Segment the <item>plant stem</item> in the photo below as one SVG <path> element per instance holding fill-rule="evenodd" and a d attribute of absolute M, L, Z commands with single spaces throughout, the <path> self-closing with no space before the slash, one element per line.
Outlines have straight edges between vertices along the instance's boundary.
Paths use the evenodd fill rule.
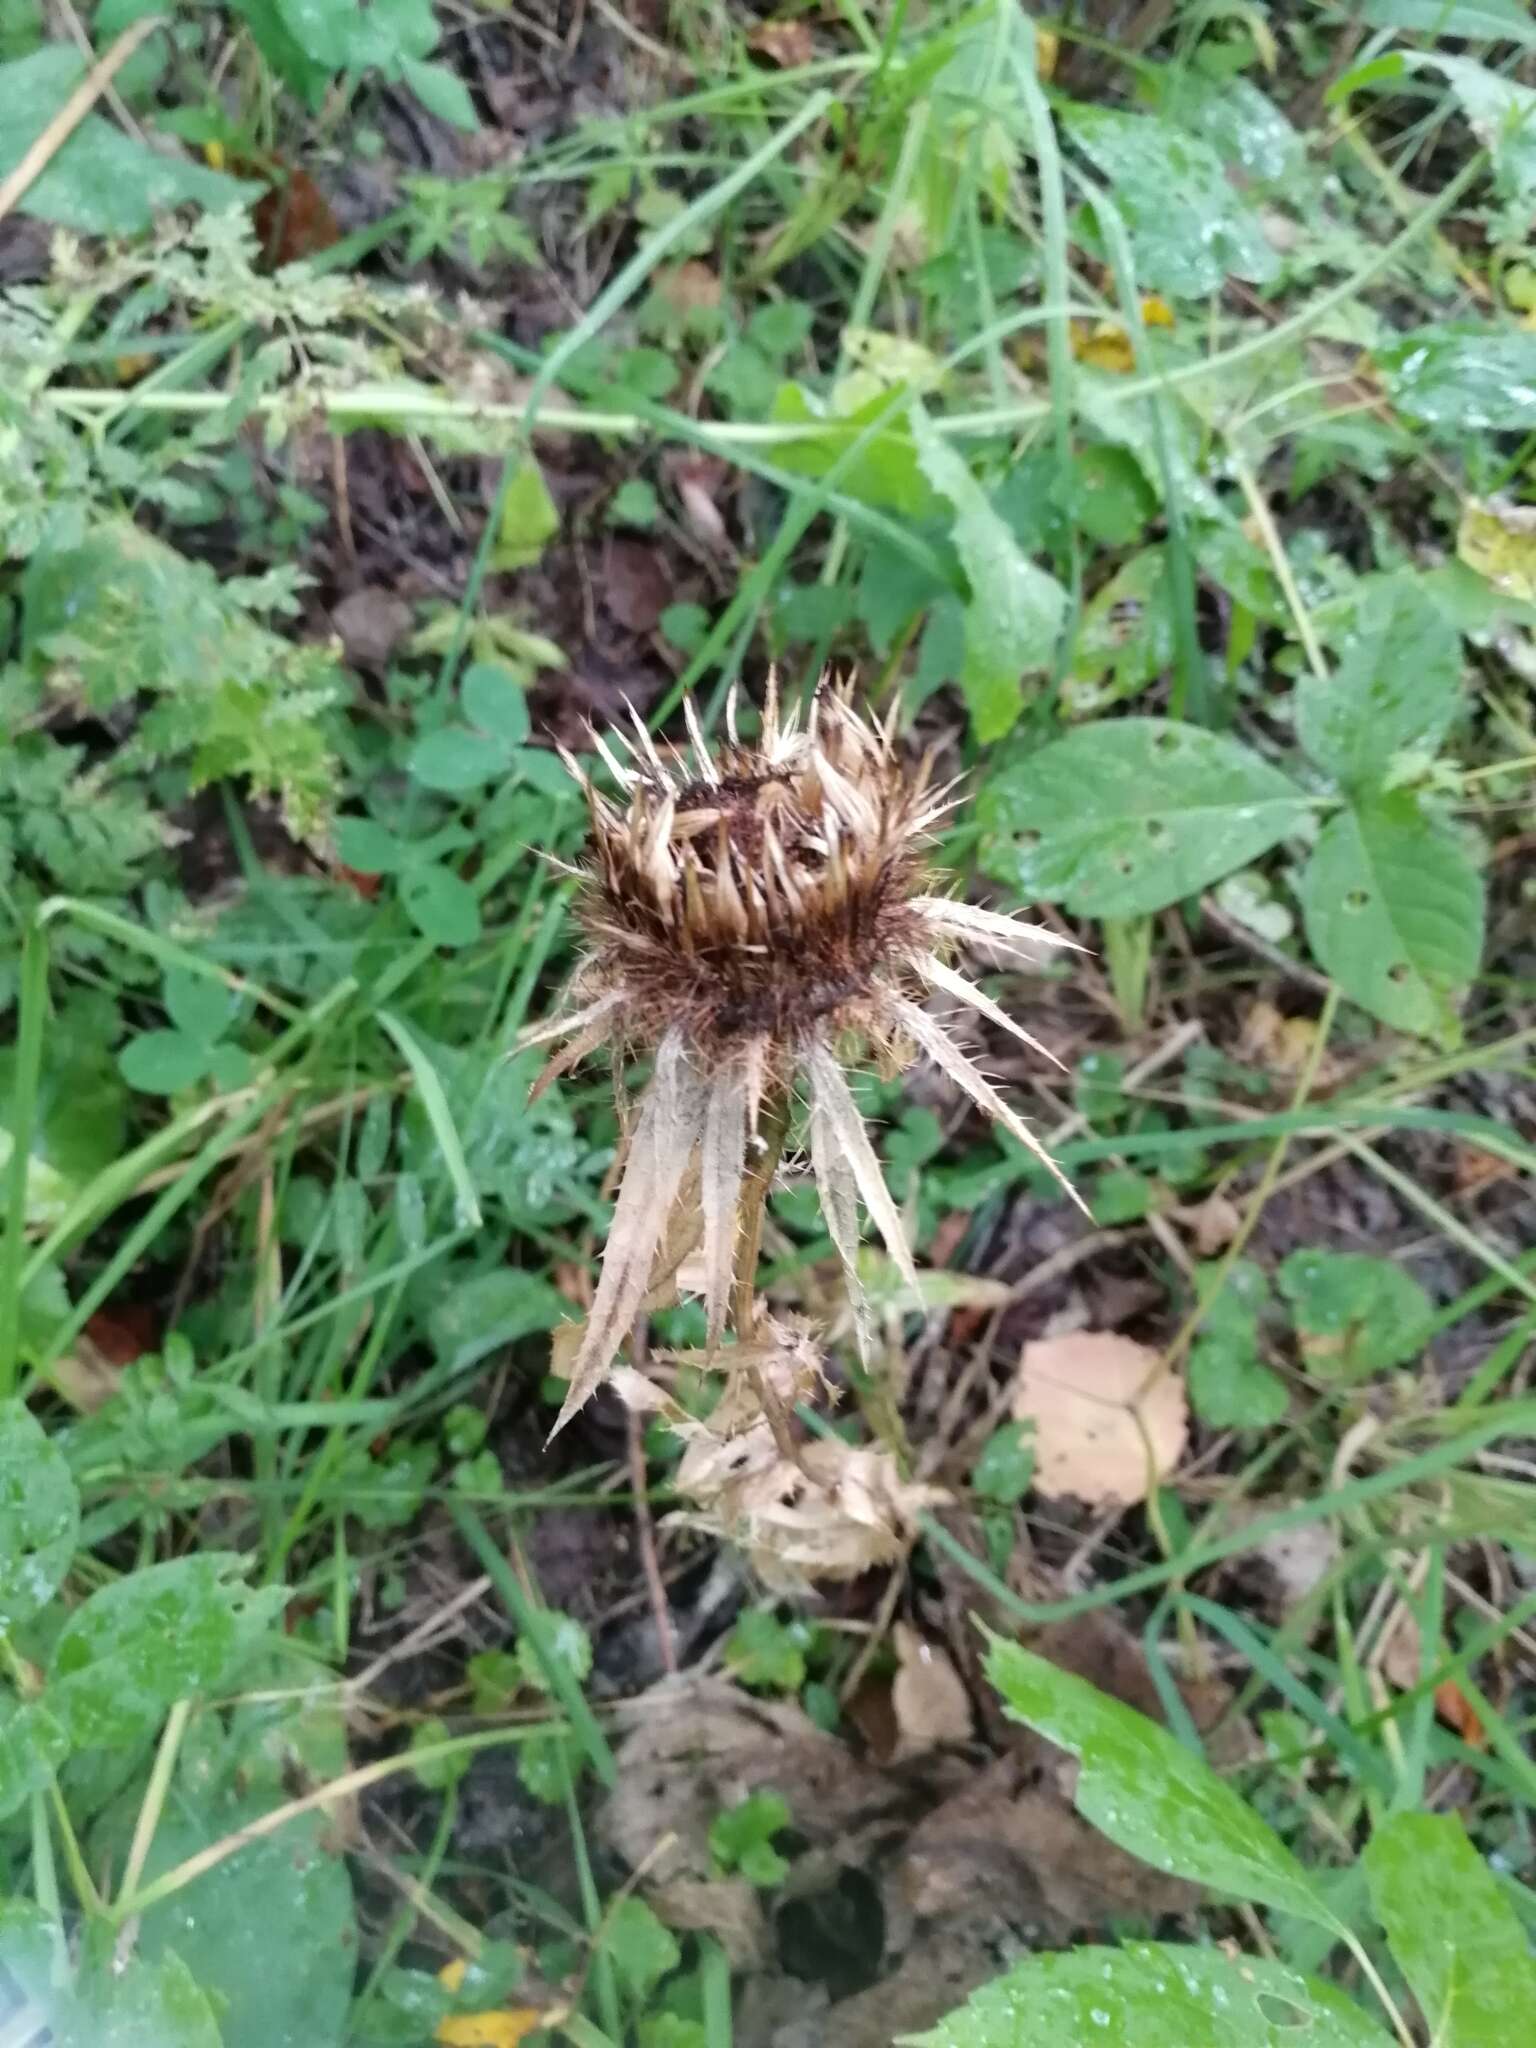
<path fill-rule="evenodd" d="M 755 1281 L 760 1255 L 767 1200 L 786 1143 L 791 1115 L 790 1090 L 786 1084 L 777 1084 L 769 1095 L 756 1138 L 762 1148 L 755 1165 L 748 1169 L 741 1203 L 731 1323 L 739 1347 L 754 1341 L 757 1319 Z M 781 1455 L 798 1465 L 799 1456 L 787 1411 L 758 1364 L 749 1364 L 748 1373 Z"/>
<path fill-rule="evenodd" d="M 756 1164 L 748 1169 L 741 1205 L 731 1321 L 738 1343 L 748 1343 L 754 1338 L 756 1323 L 755 1277 L 760 1256 L 767 1200 L 787 1139 L 791 1110 L 789 1087 L 780 1084 L 769 1095 L 756 1137 L 762 1148 Z"/>

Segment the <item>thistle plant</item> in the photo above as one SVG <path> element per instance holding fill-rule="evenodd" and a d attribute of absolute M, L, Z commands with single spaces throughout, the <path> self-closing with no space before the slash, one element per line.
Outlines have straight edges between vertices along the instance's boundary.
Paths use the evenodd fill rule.
<path fill-rule="evenodd" d="M 687 704 L 689 746 L 659 746 L 641 724 L 592 740 L 616 792 L 606 795 L 573 759 L 566 762 L 587 797 L 591 831 L 577 905 L 586 944 L 563 1008 L 524 1043 L 561 1042 L 538 1085 L 606 1046 L 618 1073 L 647 1054 L 654 1066 L 627 1134 L 615 1210 L 591 1310 L 577 1341 L 558 1430 L 612 1372 L 614 1357 L 649 1297 L 700 1243 L 707 1362 L 750 1379 L 752 1428 L 767 1424 L 779 1464 L 806 1477 L 806 1453 L 793 1450 L 772 1365 L 803 1344 L 760 1332 L 754 1285 L 765 1202 L 803 1092 L 806 1148 L 826 1223 L 845 1272 L 863 1349 L 868 1335 L 857 1262 L 860 1199 L 905 1278 L 916 1281 L 905 1231 L 844 1069 L 871 1058 L 892 1074 L 925 1052 L 958 1087 L 1056 1173 L 1039 1141 L 926 1005 L 936 997 L 964 1005 L 1049 1059 L 1045 1048 L 949 962 L 959 948 L 976 945 L 1030 965 L 1057 934 L 941 894 L 926 851 L 949 802 L 932 784 L 929 759 L 909 766 L 896 746 L 893 718 L 882 728 L 858 713 L 845 686 L 821 685 L 804 716 L 782 712 L 771 680 L 758 738 L 741 741 L 732 697 L 725 743 L 712 752 Z"/>

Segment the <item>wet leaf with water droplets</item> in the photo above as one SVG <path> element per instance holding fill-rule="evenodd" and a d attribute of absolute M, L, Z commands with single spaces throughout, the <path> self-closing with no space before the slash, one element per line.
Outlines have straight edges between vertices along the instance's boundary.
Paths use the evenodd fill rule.
<path fill-rule="evenodd" d="M 1196 1754 L 1150 1719 L 1022 1647 L 994 1637 L 987 1655 L 987 1672 L 1010 1714 L 1081 1759 L 1075 1798 L 1077 1810 L 1119 1846 L 1153 1866 L 1230 1895 L 1332 1927 L 1337 1921 L 1324 1895 L 1272 1828 Z"/>
<path fill-rule="evenodd" d="M 1255 859 L 1305 820 L 1307 802 L 1295 784 L 1242 743 L 1223 735 L 1169 719 L 1128 717 L 1080 728 L 1034 752 L 1009 760 L 993 773 L 978 802 L 985 871 L 1017 889 L 1022 900 L 1063 900 L 1072 912 L 1095 917 L 1137 916 L 1165 907 Z"/>
<path fill-rule="evenodd" d="M 1239 2048 L 1390 2048 L 1390 2037 L 1338 1989 L 1271 1961 L 1254 1958 L 1234 1961 L 1216 1949 L 1136 1942 L 1117 1950 L 1095 1946 L 1030 1958 L 975 1993 L 967 2005 L 921 2036 L 905 2037 L 916 2048 Z"/>
<path fill-rule="evenodd" d="M 1536 2039 L 1536 1968 L 1521 1923 L 1491 1870 L 1469 1841 L 1460 1820 L 1454 1816 L 1403 1811 L 1379 1829 L 1363 1856 L 1373 1907 L 1386 1930 L 1393 1955 L 1412 1989 L 1436 2048 L 1505 2048 L 1516 2041 Z"/>
<path fill-rule="evenodd" d="M 1536 331 L 1469 322 L 1444 324 L 1417 329 L 1374 351 L 1374 361 L 1390 400 L 1404 412 L 1427 424 L 1462 431 L 1527 431 L 1536 425 Z"/>

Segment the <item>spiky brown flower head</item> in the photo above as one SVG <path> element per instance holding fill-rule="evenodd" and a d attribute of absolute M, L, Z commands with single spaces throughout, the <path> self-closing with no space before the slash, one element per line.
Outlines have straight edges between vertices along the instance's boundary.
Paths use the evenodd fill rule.
<path fill-rule="evenodd" d="M 659 747 L 636 717 L 633 735 L 594 736 L 594 745 L 622 795 L 615 802 L 568 760 L 587 797 L 592 829 L 578 912 L 588 941 L 566 1013 L 526 1036 L 525 1044 L 564 1038 L 540 1085 L 605 1043 L 621 1065 L 632 1052 L 654 1052 L 654 1071 L 632 1131 L 601 1274 L 558 1428 L 598 1386 L 643 1302 L 670 1213 L 696 1158 L 710 1344 L 718 1344 L 730 1300 L 741 1193 L 762 1106 L 807 1083 L 809 1155 L 824 1213 L 856 1300 L 860 1197 L 905 1276 L 916 1279 L 901 1222 L 841 1063 L 873 1052 L 895 1070 L 923 1050 L 980 1106 L 1050 1165 L 1041 1145 L 923 1004 L 934 994 L 964 1003 L 1048 1058 L 1055 1057 L 947 962 L 967 942 L 1034 965 L 1040 946 L 1065 944 L 1055 933 L 937 894 L 924 849 L 947 802 L 930 784 L 927 761 L 911 771 L 896 750 L 893 720 L 882 728 L 858 715 L 847 685 L 819 687 L 805 720 L 781 713 L 771 679 L 759 739 L 743 744 L 729 705 L 726 744 L 712 755 L 688 703 L 689 747 Z"/>

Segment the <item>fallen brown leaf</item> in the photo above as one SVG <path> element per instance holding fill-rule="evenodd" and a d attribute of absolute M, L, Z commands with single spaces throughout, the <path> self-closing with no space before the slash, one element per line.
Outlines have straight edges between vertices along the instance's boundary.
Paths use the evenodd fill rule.
<path fill-rule="evenodd" d="M 1013 1407 L 1015 1418 L 1035 1424 L 1038 1490 L 1047 1497 L 1070 1495 L 1091 1503 L 1137 1504 L 1176 1467 L 1187 1438 L 1188 1414 L 1183 1380 L 1174 1370 L 1155 1372 L 1160 1355 L 1146 1346 L 1110 1332 L 1084 1331 L 1027 1343 L 1021 1357 Z"/>
<path fill-rule="evenodd" d="M 1455 1679 L 1446 1679 L 1434 1689 L 1433 1699 L 1438 1718 L 1460 1736 L 1471 1748 L 1481 1751 L 1487 1747 L 1487 1736 L 1479 1716 Z"/>
<path fill-rule="evenodd" d="M 809 64 L 814 57 L 814 46 L 810 28 L 804 20 L 768 20 L 751 32 L 747 39 L 748 47 L 781 68 L 790 69 Z"/>
<path fill-rule="evenodd" d="M 891 1693 L 899 1740 L 897 1755 L 910 1755 L 941 1744 L 969 1741 L 974 1726 L 968 1693 L 949 1653 L 904 1622 L 897 1622 L 893 1633 L 899 1663 Z"/>

